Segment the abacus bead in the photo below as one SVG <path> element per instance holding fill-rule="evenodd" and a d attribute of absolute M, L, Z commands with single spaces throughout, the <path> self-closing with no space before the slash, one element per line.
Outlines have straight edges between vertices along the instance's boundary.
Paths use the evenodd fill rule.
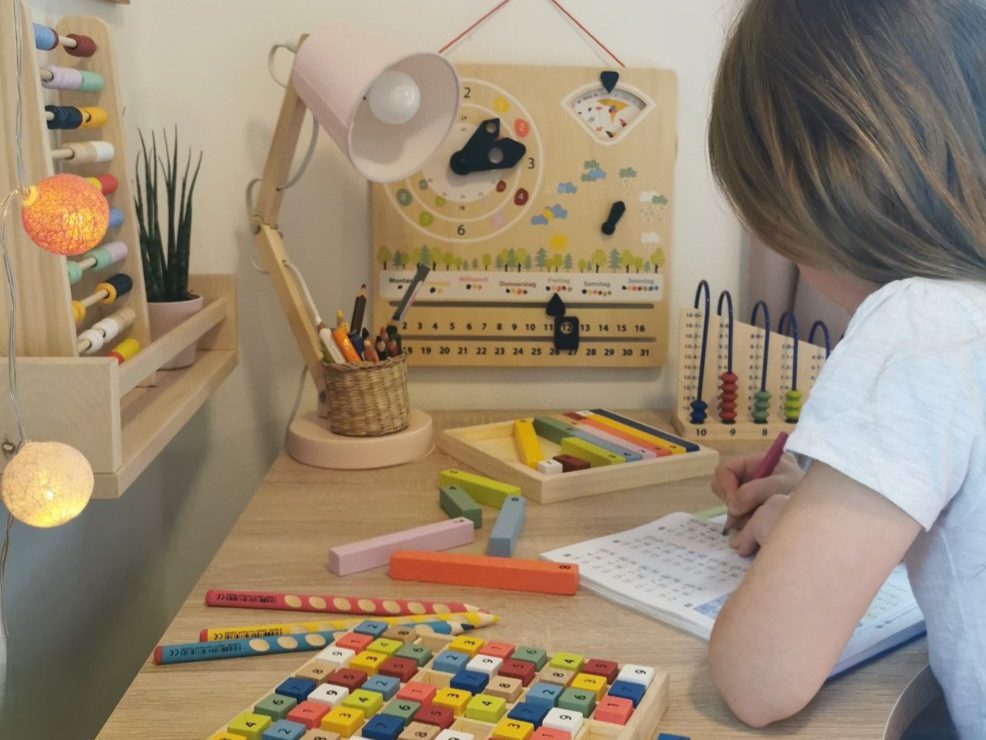
<path fill-rule="evenodd" d="M 73 299 L 72 304 L 72 308 L 73 318 L 76 323 L 80 323 L 85 318 L 86 312 L 85 306 L 79 301 Z"/>
<path fill-rule="evenodd" d="M 787 400 L 792 401 L 799 401 L 803 398 L 803 394 L 800 390 L 792 389 L 787 391 L 785 395 Z"/>
<path fill-rule="evenodd" d="M 86 73 L 76 69 L 56 66 L 51 66 L 44 69 L 52 74 L 52 79 L 47 81 L 41 80 L 42 87 L 49 89 L 73 90 L 80 89 Z"/>
<path fill-rule="evenodd" d="M 80 341 L 87 341 L 90 345 L 88 349 L 82 351 L 85 354 L 92 354 L 99 351 L 102 347 L 105 341 L 102 332 L 92 328 L 81 333 L 78 337 Z"/>
<path fill-rule="evenodd" d="M 720 418 L 722 422 L 727 423 L 733 423 L 737 417 L 737 414 L 734 410 L 729 412 L 724 412 L 720 414 Z"/>
<path fill-rule="evenodd" d="M 104 195 L 109 195 L 115 192 L 118 186 L 118 181 L 116 177 L 108 173 L 85 178 L 101 190 Z"/>
<path fill-rule="evenodd" d="M 76 262 L 69 260 L 67 262 L 67 272 L 70 285 L 73 285 L 80 281 L 83 275 L 83 270 Z"/>
<path fill-rule="evenodd" d="M 739 386 L 735 383 L 731 383 L 727 382 L 720 385 L 720 390 L 725 393 L 735 393 Z"/>
<path fill-rule="evenodd" d="M 104 83 L 102 75 L 98 73 L 90 71 L 81 71 L 81 78 L 77 88 L 72 88 L 84 92 L 98 92 L 102 90 Z"/>
<path fill-rule="evenodd" d="M 735 373 L 727 372 L 721 375 L 720 378 L 724 383 L 735 383 L 738 381 L 738 377 Z"/>
<path fill-rule="evenodd" d="M 113 290 L 112 296 L 100 302 L 104 303 L 112 303 L 118 298 L 128 293 L 132 288 L 133 282 L 129 275 L 123 273 L 119 273 L 110 277 L 105 283 L 101 283 L 99 287 L 107 285 L 111 286 Z"/>
<path fill-rule="evenodd" d="M 757 391 L 754 397 L 757 402 L 767 403 L 769 404 L 771 397 L 770 391 Z"/>
<path fill-rule="evenodd" d="M 33 26 L 36 49 L 45 51 L 54 49 L 57 45 L 58 41 L 57 33 L 51 28 L 34 22 Z"/>
<path fill-rule="evenodd" d="M 72 48 L 66 46 L 65 50 L 70 56 L 79 57 L 90 57 L 96 52 L 97 46 L 92 38 L 79 34 L 68 34 L 67 38 L 76 41 L 76 46 Z"/>
<path fill-rule="evenodd" d="M 723 400 L 719 405 L 720 414 L 727 412 L 734 412 L 737 407 L 735 400 L 731 400 L 727 401 Z"/>
<path fill-rule="evenodd" d="M 108 114 L 103 108 L 97 107 L 85 107 L 80 109 L 82 119 L 81 128 L 99 128 L 107 124 L 108 120 Z"/>

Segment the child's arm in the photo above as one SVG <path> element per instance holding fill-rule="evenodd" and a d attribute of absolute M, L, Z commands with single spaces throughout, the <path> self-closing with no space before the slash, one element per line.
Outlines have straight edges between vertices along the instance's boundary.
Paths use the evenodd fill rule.
<path fill-rule="evenodd" d="M 746 723 L 758 728 L 797 713 L 813 698 L 830 672 L 872 599 L 918 534 L 920 524 L 881 495 L 816 460 L 793 493 L 739 589 L 728 601 L 716 621 L 710 645 L 710 666 L 714 682 L 734 713 Z"/>

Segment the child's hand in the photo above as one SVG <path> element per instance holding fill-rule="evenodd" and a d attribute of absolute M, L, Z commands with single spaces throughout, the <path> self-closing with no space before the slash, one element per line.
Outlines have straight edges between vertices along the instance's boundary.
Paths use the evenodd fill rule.
<path fill-rule="evenodd" d="M 714 474 L 712 485 L 713 492 L 727 505 L 729 527 L 742 525 L 743 521 L 774 495 L 788 495 L 801 480 L 804 474 L 791 454 L 783 454 L 772 474 L 765 478 L 751 480 L 763 457 L 763 453 L 755 453 L 741 457 L 729 459 L 719 464 Z"/>
<path fill-rule="evenodd" d="M 743 556 L 752 555 L 767 537 L 789 500 L 790 496 L 777 494 L 772 496 L 756 510 L 733 536 L 729 544 L 739 554 Z"/>

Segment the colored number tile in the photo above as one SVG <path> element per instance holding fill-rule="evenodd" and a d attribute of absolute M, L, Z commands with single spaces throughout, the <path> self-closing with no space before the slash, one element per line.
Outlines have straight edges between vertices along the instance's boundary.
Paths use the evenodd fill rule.
<path fill-rule="evenodd" d="M 314 701 L 332 707 L 339 706 L 350 693 L 348 688 L 328 683 L 323 683 L 316 688 L 308 697 L 308 701 Z"/>
<path fill-rule="evenodd" d="M 344 687 L 351 692 L 361 687 L 368 677 L 367 672 L 354 668 L 346 668 L 342 669 L 338 669 L 327 676 L 325 682 Z"/>
<path fill-rule="evenodd" d="M 254 706 L 254 713 L 268 716 L 273 720 L 284 719 L 289 711 L 298 703 L 294 698 L 274 693 L 264 698 Z"/>
<path fill-rule="evenodd" d="M 583 673 L 601 676 L 605 678 L 607 683 L 611 683 L 616 680 L 619 673 L 619 668 L 616 662 L 597 659 L 587 659 L 582 668 Z"/>
<path fill-rule="evenodd" d="M 220 731 L 210 736 L 208 740 L 245 740 L 245 736 L 239 734 L 235 734 L 228 731 Z"/>
<path fill-rule="evenodd" d="M 570 684 L 575 674 L 571 671 L 557 668 L 550 666 L 546 666 L 538 675 L 539 680 L 549 683 L 552 683 L 566 687 Z"/>
<path fill-rule="evenodd" d="M 289 721 L 305 725 L 309 729 L 315 729 L 319 727 L 322 719 L 333 707 L 320 702 L 309 700 L 305 700 L 289 711 L 287 718 Z"/>
<path fill-rule="evenodd" d="M 381 694 L 384 700 L 388 700 L 394 696 L 400 687 L 400 681 L 397 677 L 384 675 L 377 675 L 368 679 L 360 689 Z"/>
<path fill-rule="evenodd" d="M 606 692 L 607 684 L 604 677 L 583 673 L 578 673 L 572 680 L 570 684 L 571 688 L 593 692 L 599 701 Z"/>
<path fill-rule="evenodd" d="M 356 651 L 352 649 L 341 647 L 336 643 L 325 648 L 315 656 L 316 660 L 334 665 L 337 669 L 348 666 L 350 660 L 356 655 Z"/>
<path fill-rule="evenodd" d="M 327 676 L 335 670 L 336 666 L 327 662 L 317 660 L 313 660 L 304 666 L 295 673 L 296 677 L 309 679 L 319 684 L 323 682 Z"/>
<path fill-rule="evenodd" d="M 536 730 L 529 740 L 571 740 L 571 734 L 565 731 L 546 727 L 543 725 Z"/>
<path fill-rule="evenodd" d="M 262 740 L 262 733 L 273 723 L 269 716 L 249 712 L 245 712 L 234 718 L 227 728 L 228 731 L 242 736 L 248 740 Z"/>
<path fill-rule="evenodd" d="M 378 638 L 384 634 L 390 626 L 387 623 L 374 620 L 365 620 L 353 628 L 354 632 L 373 636 L 374 638 Z"/>
<path fill-rule="evenodd" d="M 512 657 L 516 647 L 512 644 L 504 642 L 492 641 L 488 641 L 476 652 L 480 655 L 487 655 L 504 659 Z M 518 659 L 526 659 L 519 656 Z"/>
<path fill-rule="evenodd" d="M 361 670 L 370 675 L 375 675 L 379 668 L 389 657 L 381 653 L 373 652 L 367 650 L 356 655 L 350 662 L 349 668 Z"/>
<path fill-rule="evenodd" d="M 525 687 L 529 684 L 536 674 L 536 669 L 535 664 L 526 661 L 518 660 L 511 658 L 503 662 L 498 672 L 498 675 L 508 677 L 518 678 Z"/>
<path fill-rule="evenodd" d="M 578 712 L 574 712 L 570 710 L 556 707 L 550 710 L 542 722 L 542 727 L 567 732 L 573 737 L 577 735 L 585 720 L 584 716 Z"/>
<path fill-rule="evenodd" d="M 321 729 L 336 733 L 345 739 L 351 736 L 363 725 L 364 716 L 361 710 L 343 706 L 338 706 L 333 708 L 322 718 Z"/>
<path fill-rule="evenodd" d="M 337 733 L 319 729 L 310 731 L 304 735 L 304 740 L 340 740 L 340 736 Z"/>
<path fill-rule="evenodd" d="M 465 653 L 449 650 L 445 650 L 437 655 L 431 665 L 434 670 L 455 674 L 464 669 L 471 657 Z"/>
<path fill-rule="evenodd" d="M 378 673 L 382 676 L 393 677 L 402 682 L 407 682 L 411 680 L 418 671 L 419 667 L 415 661 L 406 658 L 396 657 L 391 657 L 379 666 Z"/>
<path fill-rule="evenodd" d="M 308 695 L 316 688 L 317 684 L 313 681 L 309 679 L 297 678 L 292 677 L 285 680 L 275 689 L 275 693 L 295 699 L 299 703 L 307 698 Z"/>
<path fill-rule="evenodd" d="M 491 733 L 491 737 L 506 740 L 526 740 L 533 734 L 535 727 L 530 723 L 503 717 L 496 725 Z"/>
<path fill-rule="evenodd" d="M 646 693 L 646 687 L 641 684 L 618 680 L 609 687 L 608 695 L 611 696 L 625 698 L 631 700 L 635 708 Z"/>
<path fill-rule="evenodd" d="M 402 720 L 402 724 L 406 726 L 421 707 L 420 703 L 413 701 L 399 698 L 392 701 L 381 710 L 381 714 L 385 714 L 397 717 Z"/>
<path fill-rule="evenodd" d="M 472 694 L 482 692 L 486 687 L 489 681 L 489 676 L 486 674 L 468 670 L 463 670 L 453 676 L 450 682 L 450 688 L 461 690 Z"/>
<path fill-rule="evenodd" d="M 398 740 L 435 740 L 442 729 L 434 725 L 418 722 L 410 722 L 400 735 Z"/>
<path fill-rule="evenodd" d="M 525 696 L 525 702 L 545 704 L 549 709 L 554 707 L 563 690 L 563 686 L 544 682 L 536 682 L 529 687 Z"/>
<path fill-rule="evenodd" d="M 374 641 L 375 637 L 371 635 L 353 632 L 349 632 L 335 640 L 333 644 L 337 647 L 350 649 L 356 653 L 362 652 Z"/>
<path fill-rule="evenodd" d="M 513 703 L 517 700 L 523 689 L 523 685 L 520 679 L 498 675 L 491 680 L 484 691 L 484 693 L 502 698 L 507 702 Z"/>
<path fill-rule="evenodd" d="M 539 727 L 544 718 L 552 707 L 550 707 L 542 703 L 534 703 L 526 701 L 516 705 L 508 712 L 508 717 L 512 719 L 531 723 L 535 727 Z"/>
<path fill-rule="evenodd" d="M 491 676 L 496 674 L 503 662 L 503 658 L 478 654 L 470 660 L 466 667 L 466 670 L 482 673 Z"/>
<path fill-rule="evenodd" d="M 564 652 L 560 652 L 553 655 L 549 664 L 553 667 L 575 672 L 579 672 L 584 662 L 583 656 L 571 653 Z"/>
<path fill-rule="evenodd" d="M 310 728 L 301 723 L 285 720 L 276 720 L 262 735 L 263 740 L 298 740 L 304 736 L 306 731 Z"/>
<path fill-rule="evenodd" d="M 594 693 L 570 688 L 566 688 L 559 697 L 558 708 L 576 711 L 587 717 L 591 714 L 596 702 L 596 698 Z"/>
<path fill-rule="evenodd" d="M 626 664 L 620 671 L 617 677 L 617 681 L 627 682 L 640 684 L 646 687 L 650 687 L 656 671 L 650 667 L 630 664 Z"/>
<path fill-rule="evenodd" d="M 547 660 L 547 655 L 545 649 L 523 646 L 519 646 L 513 652 L 510 657 L 517 660 L 522 660 L 533 663 L 537 670 L 541 670 L 544 666 Z"/>
<path fill-rule="evenodd" d="M 382 636 L 386 638 L 396 640 L 400 640 L 402 643 L 407 644 L 414 641 L 417 636 L 413 628 L 406 626 L 401 626 L 395 625 L 389 627 L 387 631 Z"/>
<path fill-rule="evenodd" d="M 390 656 L 396 654 L 404 645 L 403 641 L 397 640 L 392 640 L 384 637 L 380 637 L 372 642 L 367 648 L 368 651 L 380 653 Z"/>
<path fill-rule="evenodd" d="M 454 688 L 443 688 L 438 690 L 433 700 L 434 704 L 450 708 L 456 716 L 463 714 L 467 705 L 472 698 L 472 694 L 467 690 L 458 689 Z"/>
<path fill-rule="evenodd" d="M 425 645 L 404 645 L 395 653 L 395 657 L 399 657 L 409 659 L 416 661 L 419 667 L 423 666 L 431 659 L 433 654 L 431 649 Z"/>
<path fill-rule="evenodd" d="M 404 728 L 404 723 L 399 717 L 383 714 L 378 714 L 370 719 L 361 730 L 361 736 L 373 740 L 396 740 Z"/>
<path fill-rule="evenodd" d="M 660 733 L 656 740 L 691 740 L 691 738 L 687 736 L 680 735 L 667 733 Z"/>
<path fill-rule="evenodd" d="M 383 706 L 384 701 L 383 696 L 379 693 L 362 688 L 353 692 L 342 701 L 343 706 L 361 710 L 366 717 L 371 717 L 377 713 Z"/>
<path fill-rule="evenodd" d="M 466 707 L 465 716 L 469 719 L 492 723 L 496 723 L 502 717 L 506 710 L 506 702 L 503 698 L 481 693 L 473 696 Z"/>
<path fill-rule="evenodd" d="M 456 730 L 442 730 L 438 735 L 435 740 L 474 740 L 475 736 L 472 734 Z"/>
<path fill-rule="evenodd" d="M 414 722 L 433 725 L 442 729 L 446 729 L 450 727 L 455 720 L 455 714 L 451 708 L 444 706 L 429 704 L 421 707 L 414 717 Z"/>
<path fill-rule="evenodd" d="M 600 700 L 596 708 L 593 718 L 599 721 L 622 725 L 625 725 L 633 713 L 634 705 L 632 701 L 626 698 L 607 695 Z"/>
<path fill-rule="evenodd" d="M 409 681 L 396 693 L 398 698 L 417 702 L 422 705 L 430 703 L 437 692 L 437 687 L 419 682 Z"/>
<path fill-rule="evenodd" d="M 471 657 L 475 655 L 485 642 L 484 640 L 466 635 L 461 635 L 452 640 L 448 647 L 449 650 L 465 653 Z"/>

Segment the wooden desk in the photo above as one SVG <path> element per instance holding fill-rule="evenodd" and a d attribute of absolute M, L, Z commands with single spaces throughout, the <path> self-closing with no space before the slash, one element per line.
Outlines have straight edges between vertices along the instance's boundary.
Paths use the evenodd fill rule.
<path fill-rule="evenodd" d="M 195 641 L 202 627 L 293 620 L 288 612 L 209 609 L 202 605 L 206 589 L 213 587 L 244 588 L 416 598 L 461 598 L 502 616 L 501 624 L 483 630 L 482 635 L 557 650 L 568 649 L 618 661 L 655 665 L 670 673 L 671 701 L 660 730 L 700 738 L 787 736 L 810 738 L 879 738 L 895 698 L 928 660 L 923 639 L 829 684 L 803 713 L 766 730 L 750 730 L 734 719 L 712 685 L 706 665 L 706 643 L 585 591 L 566 597 L 390 581 L 383 568 L 338 579 L 327 571 L 327 549 L 332 545 L 442 519 L 436 484 L 438 472 L 455 463 L 438 451 L 419 463 L 377 471 L 328 471 L 302 466 L 282 454 L 160 641 L 169 643 Z M 145 664 L 98 737 L 108 739 L 204 738 L 262 696 L 312 656 L 291 654 L 166 666 Z M 530 558 L 555 547 L 639 525 L 674 511 L 697 511 L 717 504 L 703 479 L 542 506 L 530 504 L 517 555 Z M 486 423 L 523 415 L 505 412 L 450 412 L 434 414 L 439 428 Z M 462 551 L 483 553 L 490 525 L 485 523 L 474 544 Z M 656 421 L 654 414 L 634 413 L 639 419 Z"/>

